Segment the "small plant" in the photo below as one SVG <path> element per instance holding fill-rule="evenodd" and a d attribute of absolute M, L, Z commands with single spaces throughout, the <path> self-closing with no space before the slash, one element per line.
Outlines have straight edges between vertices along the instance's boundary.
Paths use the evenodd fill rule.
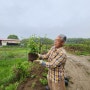
<path fill-rule="evenodd" d="M 47 85 L 48 83 L 46 78 L 40 79 L 42 78 L 39 79 L 42 85 Z"/>
<path fill-rule="evenodd" d="M 35 75 L 31 75 L 31 78 L 35 78 L 37 76 Z"/>
<path fill-rule="evenodd" d="M 39 49 L 38 48 L 38 43 L 37 39 L 38 41 L 37 37 L 33 36 L 31 37 L 30 37 L 28 45 L 29 50 L 28 57 L 28 61 L 32 61 L 32 63 L 34 59 L 35 61 L 38 57 L 37 52 L 38 54 Z"/>
<path fill-rule="evenodd" d="M 48 72 L 48 68 L 45 68 L 45 71 Z"/>
<path fill-rule="evenodd" d="M 28 45 L 29 51 L 29 53 L 38 53 L 38 45 L 36 39 L 36 38 L 38 38 L 33 35 L 34 36 L 30 37 Z"/>
<path fill-rule="evenodd" d="M 42 73 L 42 76 L 46 78 L 47 78 L 47 73 Z"/>
<path fill-rule="evenodd" d="M 31 86 L 33 89 L 35 87 L 36 83 L 37 82 L 33 82 Z"/>
<path fill-rule="evenodd" d="M 5 87 L 5 90 L 16 90 L 19 83 L 17 82 L 13 84 L 8 85 L 10 86 Z"/>
<path fill-rule="evenodd" d="M 24 62 L 17 64 L 19 65 L 14 66 L 13 71 L 14 69 L 14 73 L 15 75 L 17 80 L 24 79 L 26 77 L 30 76 L 30 70 L 33 64 L 31 64 L 27 61 L 24 61 Z"/>
<path fill-rule="evenodd" d="M 18 86 L 19 82 L 14 82 L 16 83 L 9 84 L 5 86 L 3 85 L 0 86 L 0 90 L 16 90 Z"/>

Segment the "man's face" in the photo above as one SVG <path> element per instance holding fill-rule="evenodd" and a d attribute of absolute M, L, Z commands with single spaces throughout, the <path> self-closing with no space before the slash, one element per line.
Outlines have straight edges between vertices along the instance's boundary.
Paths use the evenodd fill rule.
<path fill-rule="evenodd" d="M 54 46 L 57 48 L 62 47 L 63 43 L 63 42 L 59 36 L 57 37 L 56 38 L 54 42 Z"/>

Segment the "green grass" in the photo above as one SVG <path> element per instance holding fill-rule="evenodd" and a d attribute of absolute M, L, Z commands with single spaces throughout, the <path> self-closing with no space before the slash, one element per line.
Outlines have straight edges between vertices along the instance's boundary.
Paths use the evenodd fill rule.
<path fill-rule="evenodd" d="M 2 89 L 3 90 L 14 90 L 16 88 L 18 81 L 16 84 L 16 82 L 12 84 L 13 83 L 10 83 L 11 82 L 13 82 L 14 75 L 12 71 L 13 71 L 12 67 L 15 65 L 18 65 L 18 63 L 23 63 L 21 62 L 27 61 L 27 49 L 26 48 L 14 47 L 3 47 L 1 48 L 0 46 L 0 90 Z M 9 86 L 9 83 L 11 84 Z M 7 87 L 4 86 L 5 84 L 6 86 Z M 4 89 L 1 88 L 5 87 L 4 88 Z M 10 89 L 11 88 L 13 89 Z"/>
<path fill-rule="evenodd" d="M 26 58 L 27 52 L 28 52 L 26 48 L 13 47 L 9 48 L 11 47 L 7 48 L 9 47 L 5 48 L 7 47 L 3 48 L 0 48 L 0 60 L 6 60 L 14 58 L 19 58 L 25 56 Z"/>
<path fill-rule="evenodd" d="M 25 61 L 25 59 L 20 58 L 22 59 L 18 59 L 8 60 L 0 60 L 0 86 L 1 84 L 1 83 L 6 82 L 10 75 L 11 76 L 12 76 L 12 72 L 11 71 L 13 66 L 16 65 L 21 62 Z"/>
<path fill-rule="evenodd" d="M 65 47 L 67 51 L 73 54 L 80 55 L 90 55 L 90 46 L 86 44 L 66 44 Z"/>

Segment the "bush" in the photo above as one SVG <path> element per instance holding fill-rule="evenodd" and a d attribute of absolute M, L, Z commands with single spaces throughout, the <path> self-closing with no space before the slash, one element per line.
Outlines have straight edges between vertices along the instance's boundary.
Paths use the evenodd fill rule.
<path fill-rule="evenodd" d="M 28 45 L 29 51 L 29 53 L 38 53 L 38 45 L 36 39 L 38 37 L 33 36 L 31 37 L 30 37 Z"/>
<path fill-rule="evenodd" d="M 90 46 L 89 46 L 85 44 L 66 44 L 65 48 L 66 48 L 67 51 L 78 55 L 90 55 Z"/>
<path fill-rule="evenodd" d="M 19 83 L 17 82 L 13 84 L 8 85 L 10 86 L 5 87 L 5 90 L 16 90 Z"/>
<path fill-rule="evenodd" d="M 40 77 L 40 83 L 43 85 L 47 85 L 48 83 L 47 79 L 45 78 L 41 79 Z"/>
<path fill-rule="evenodd" d="M 14 73 L 17 80 L 20 80 L 30 76 L 30 72 L 33 65 L 33 64 L 27 61 L 23 61 L 25 62 L 20 63 L 17 65 L 13 67 Z"/>

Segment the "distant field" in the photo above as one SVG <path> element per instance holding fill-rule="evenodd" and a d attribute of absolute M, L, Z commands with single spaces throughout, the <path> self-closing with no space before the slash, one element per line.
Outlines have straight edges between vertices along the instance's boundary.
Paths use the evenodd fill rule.
<path fill-rule="evenodd" d="M 66 44 L 65 48 L 66 48 L 67 51 L 73 54 L 80 55 L 90 55 L 90 45 L 86 44 Z"/>
<path fill-rule="evenodd" d="M 66 46 L 65 47 L 68 52 L 78 55 L 90 55 L 90 38 L 68 38 L 67 43 L 66 41 Z"/>

